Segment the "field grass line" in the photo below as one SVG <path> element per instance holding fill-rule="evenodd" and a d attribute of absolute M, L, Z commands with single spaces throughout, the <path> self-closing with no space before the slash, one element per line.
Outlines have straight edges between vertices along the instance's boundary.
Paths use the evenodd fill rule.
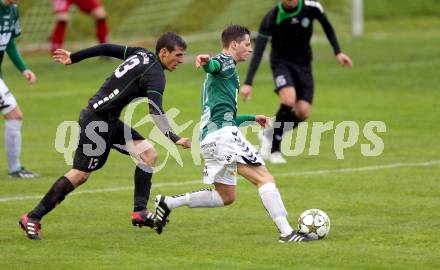
<path fill-rule="evenodd" d="M 273 176 L 292 176 L 315 175 L 321 175 L 337 173 L 365 172 L 399 168 L 420 167 L 427 167 L 440 166 L 440 160 L 433 160 L 424 162 L 400 163 L 395 163 L 391 164 L 348 168 L 315 170 L 284 173 L 274 173 Z M 121 191 L 132 190 L 134 186 L 126 186 L 120 187 L 98 189 L 82 190 L 73 193 L 68 196 L 74 195 L 91 194 L 98 193 L 117 192 Z M 200 184 L 203 182 L 200 180 L 193 180 L 189 181 L 178 182 L 162 183 L 158 183 L 154 184 L 154 188 L 164 187 L 183 186 L 195 184 Z M 32 200 L 41 199 L 43 195 L 35 195 L 31 196 L 0 197 L 0 203 L 20 201 L 27 200 Z"/>

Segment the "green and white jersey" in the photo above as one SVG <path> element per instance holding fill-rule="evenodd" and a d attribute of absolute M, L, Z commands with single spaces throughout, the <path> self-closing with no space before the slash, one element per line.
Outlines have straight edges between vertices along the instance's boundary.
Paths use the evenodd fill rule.
<path fill-rule="evenodd" d="M 207 74 L 206 78 L 203 85 L 202 102 L 202 114 L 200 126 L 201 132 L 201 140 L 203 140 L 207 134 L 220 129 L 226 126 L 236 126 L 237 102 L 238 93 L 240 85 L 239 82 L 239 78 L 235 62 L 231 55 L 223 53 L 210 58 L 212 59 L 205 65 L 203 67 Z"/>
<path fill-rule="evenodd" d="M 6 50 L 7 46 L 11 39 L 16 37 L 20 35 L 21 31 L 19 21 L 19 16 L 18 9 L 17 5 L 5 6 L 1 0 L 0 3 L 0 46 L 1 60 L 3 57 L 4 51 Z"/>

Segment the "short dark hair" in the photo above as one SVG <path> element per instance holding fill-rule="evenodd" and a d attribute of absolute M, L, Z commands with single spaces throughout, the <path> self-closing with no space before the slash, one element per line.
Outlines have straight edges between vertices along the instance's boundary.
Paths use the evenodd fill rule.
<path fill-rule="evenodd" d="M 250 30 L 246 27 L 239 25 L 230 25 L 226 27 L 222 33 L 221 40 L 222 38 L 222 44 L 224 48 L 230 47 L 229 46 L 232 41 L 235 41 L 239 43 L 244 40 L 244 38 L 246 34 L 250 36 L 251 35 Z"/>
<path fill-rule="evenodd" d="M 157 55 L 162 48 L 166 48 L 169 52 L 175 51 L 175 47 L 179 47 L 185 49 L 186 51 L 187 45 L 185 41 L 184 41 L 182 37 L 173 32 L 166 32 L 160 36 L 156 43 L 156 53 Z"/>

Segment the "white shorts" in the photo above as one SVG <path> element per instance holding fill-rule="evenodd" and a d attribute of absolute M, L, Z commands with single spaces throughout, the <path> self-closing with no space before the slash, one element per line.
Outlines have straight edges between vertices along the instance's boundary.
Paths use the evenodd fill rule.
<path fill-rule="evenodd" d="M 0 79 L 0 110 L 3 115 L 4 115 L 12 111 L 17 105 L 16 99 L 14 97 L 2 79 Z"/>
<path fill-rule="evenodd" d="M 207 135 L 201 143 L 201 149 L 204 160 L 204 175 L 203 182 L 206 184 L 212 184 L 215 182 L 230 185 L 237 185 L 237 163 L 245 164 L 260 165 L 264 165 L 264 162 L 259 153 L 252 144 L 248 142 L 237 127 L 233 126 L 228 126 Z"/>

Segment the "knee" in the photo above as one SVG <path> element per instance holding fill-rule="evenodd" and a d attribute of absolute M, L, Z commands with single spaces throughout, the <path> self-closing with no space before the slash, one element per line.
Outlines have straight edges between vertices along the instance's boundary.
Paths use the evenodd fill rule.
<path fill-rule="evenodd" d="M 61 13 L 57 13 L 56 16 L 56 21 L 59 22 L 63 23 L 67 23 L 68 19 L 69 19 L 68 14 L 68 13 L 63 12 Z"/>
<path fill-rule="evenodd" d="M 226 192 L 223 192 L 217 189 L 217 191 L 219 194 L 223 202 L 224 206 L 226 206 L 230 205 L 234 202 L 236 197 L 235 192 L 230 191 Z"/>
<path fill-rule="evenodd" d="M 284 105 L 292 108 L 292 106 L 293 108 L 295 104 L 295 100 L 294 97 L 286 97 L 282 99 L 281 102 Z"/>
<path fill-rule="evenodd" d="M 65 177 L 69 179 L 69 180 L 75 188 L 85 183 L 87 180 L 90 174 L 90 173 L 77 170 L 72 170 L 65 174 Z"/>
<path fill-rule="evenodd" d="M 105 9 L 103 7 L 99 7 L 95 9 L 91 12 L 91 13 L 93 17 L 97 20 L 105 19 L 107 14 L 106 13 Z"/>
<path fill-rule="evenodd" d="M 235 194 L 231 195 L 225 197 L 222 197 L 224 205 L 227 206 L 232 204 L 235 200 Z"/>
<path fill-rule="evenodd" d="M 257 187 L 260 187 L 266 184 L 271 183 L 275 183 L 275 180 L 273 176 L 268 172 L 261 175 L 261 176 L 256 184 Z"/>
<path fill-rule="evenodd" d="M 308 106 L 297 106 L 296 113 L 297 117 L 301 120 L 304 121 L 310 117 L 311 113 L 311 106 L 307 105 Z"/>
<path fill-rule="evenodd" d="M 154 148 L 150 148 L 150 149 L 140 155 L 141 160 L 146 164 L 151 167 L 154 167 L 157 161 L 158 156 L 157 152 Z"/>
<path fill-rule="evenodd" d="M 24 116 L 21 110 L 17 107 L 10 112 L 5 115 L 5 118 L 8 120 L 16 120 L 23 121 L 23 118 Z"/>
<path fill-rule="evenodd" d="M 297 116 L 300 120 L 304 121 L 310 117 L 310 110 L 297 110 L 296 113 Z"/>

